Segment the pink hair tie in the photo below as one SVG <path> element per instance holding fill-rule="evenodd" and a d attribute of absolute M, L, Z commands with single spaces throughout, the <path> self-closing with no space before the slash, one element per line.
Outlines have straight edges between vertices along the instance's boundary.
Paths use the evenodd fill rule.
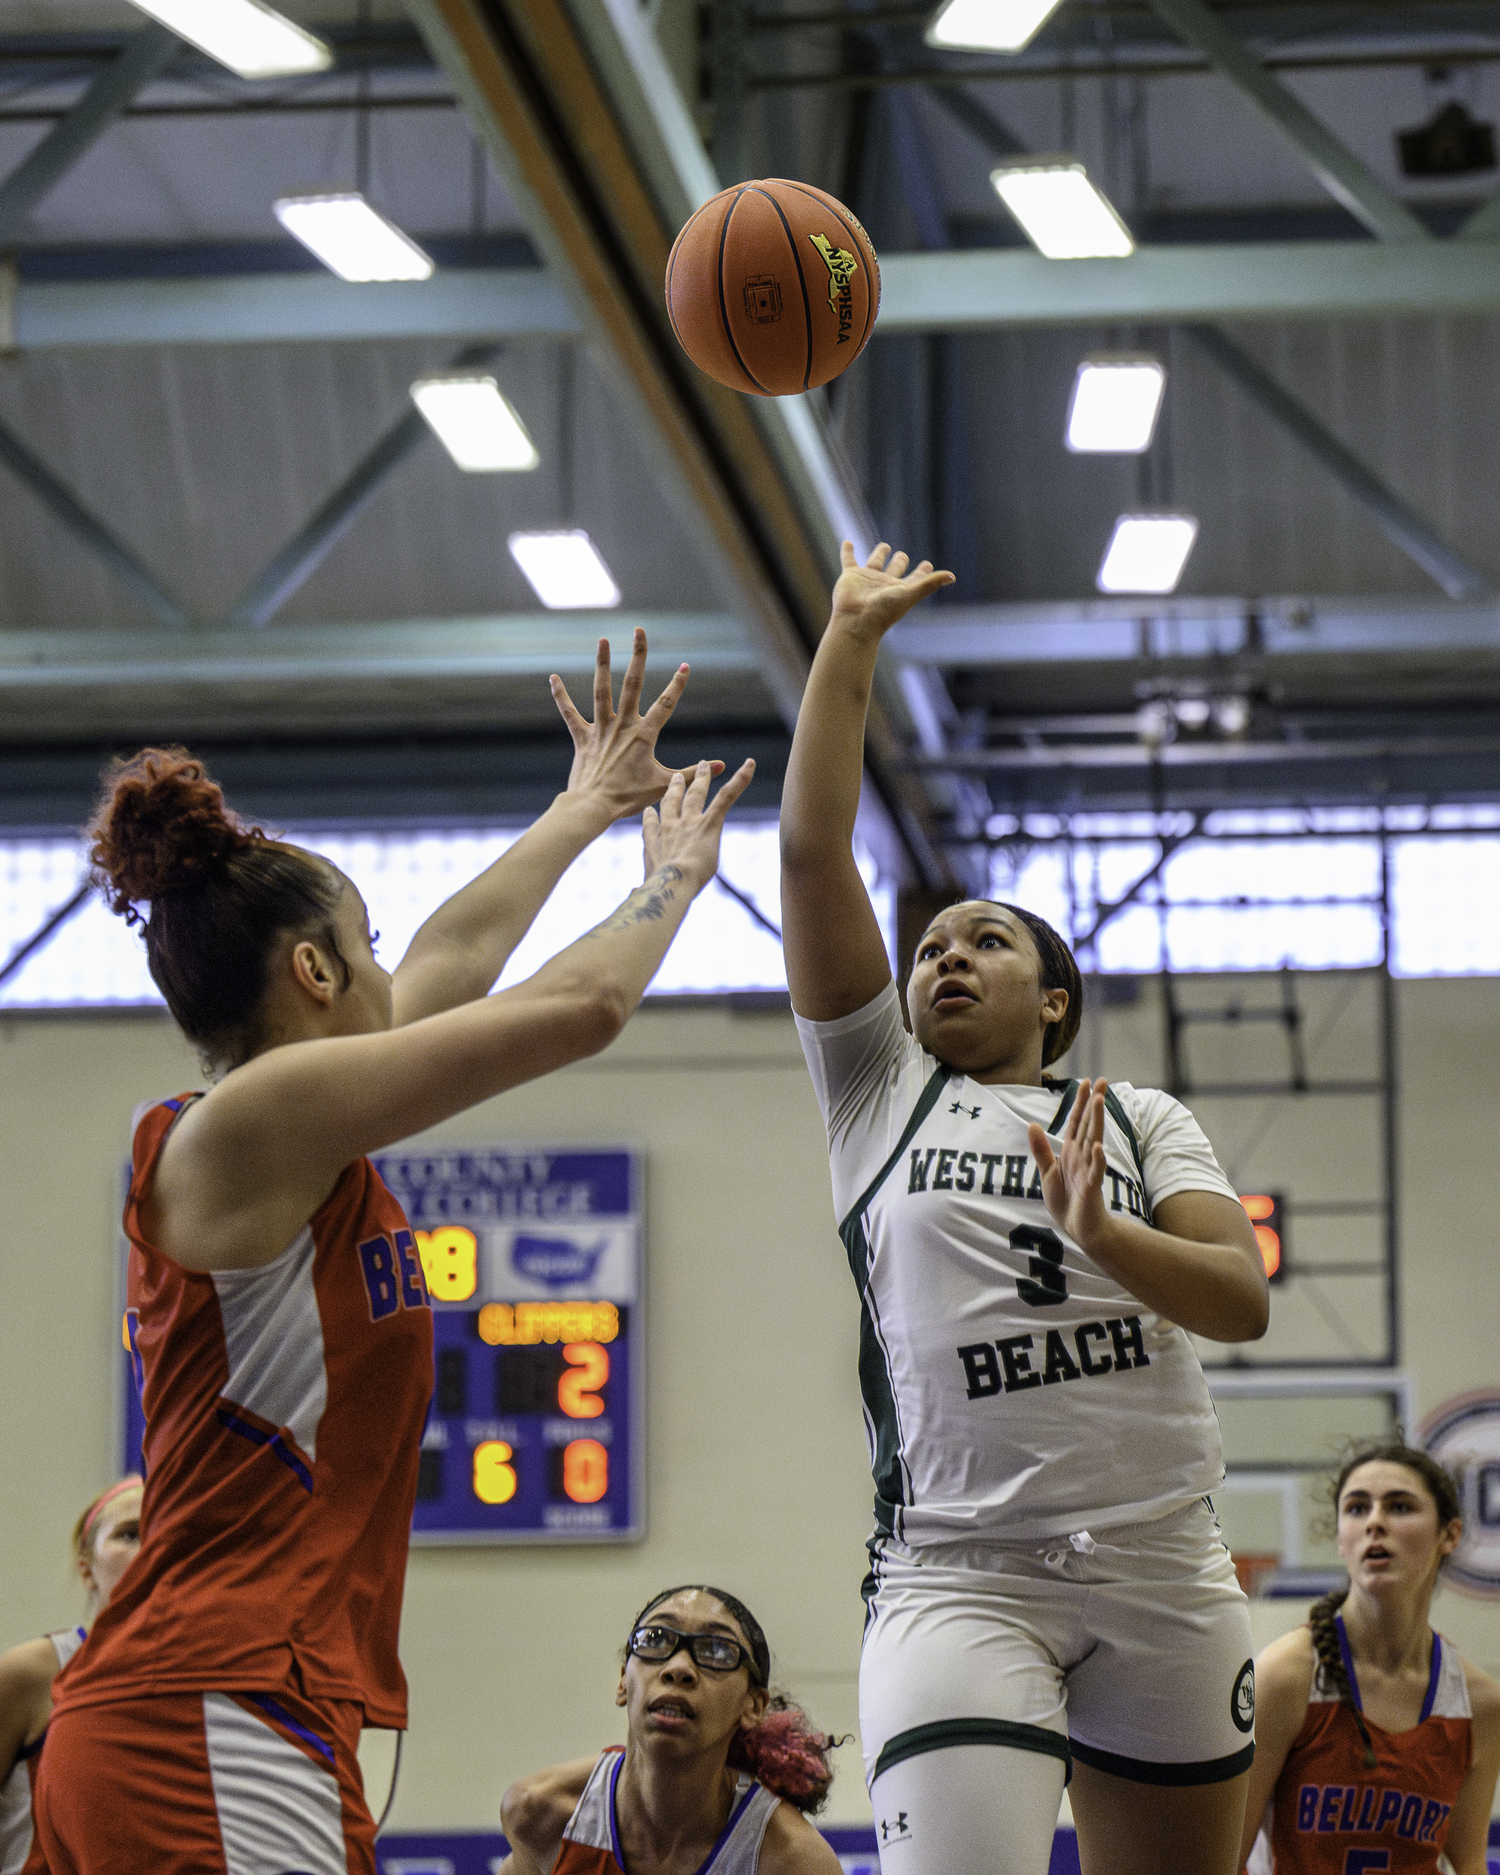
<path fill-rule="evenodd" d="M 143 1488 L 144 1480 L 139 1474 L 129 1474 L 100 1495 L 88 1513 L 80 1539 L 80 1544 L 86 1544 L 92 1530 L 103 1510 L 114 1498 L 124 1491 Z"/>

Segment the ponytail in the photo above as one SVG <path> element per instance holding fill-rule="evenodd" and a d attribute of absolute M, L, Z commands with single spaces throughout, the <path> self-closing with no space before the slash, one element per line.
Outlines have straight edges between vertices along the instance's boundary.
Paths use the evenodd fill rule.
<path fill-rule="evenodd" d="M 834 1774 L 827 1754 L 842 1741 L 816 1730 L 806 1714 L 782 1695 L 775 1694 L 762 1718 L 753 1726 L 739 1730 L 731 1742 L 727 1762 L 731 1768 L 747 1772 L 765 1788 L 806 1815 L 814 1815 L 825 1805 Z"/>
<path fill-rule="evenodd" d="M 143 930 L 150 973 L 182 1031 L 214 1066 L 234 1066 L 254 1052 L 256 1024 L 266 992 L 273 946 L 287 932 L 315 934 L 343 968 L 346 988 L 351 974 L 338 948 L 331 918 L 343 886 L 333 869 L 298 849 L 276 843 L 227 811 L 221 789 L 184 748 L 148 748 L 108 769 L 91 831 L 93 875 L 112 910 Z M 148 918 L 137 908 L 149 904 Z"/>

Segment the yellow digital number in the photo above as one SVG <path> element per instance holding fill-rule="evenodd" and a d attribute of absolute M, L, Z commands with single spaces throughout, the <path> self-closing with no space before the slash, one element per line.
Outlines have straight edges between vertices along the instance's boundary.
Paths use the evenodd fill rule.
<path fill-rule="evenodd" d="M 517 1474 L 511 1461 L 514 1455 L 511 1445 L 503 1441 L 489 1440 L 476 1445 L 473 1454 L 473 1492 L 482 1503 L 500 1505 L 508 1502 L 515 1496 L 518 1486 Z"/>
<path fill-rule="evenodd" d="M 563 1354 L 571 1369 L 560 1378 L 558 1385 L 558 1404 L 562 1413 L 573 1418 L 594 1418 L 604 1413 L 604 1402 L 598 1392 L 609 1379 L 610 1362 L 607 1350 L 597 1342 L 585 1341 L 564 1345 Z"/>
<path fill-rule="evenodd" d="M 563 1489 L 568 1498 L 576 1503 L 589 1504 L 597 1502 L 606 1495 L 608 1487 L 608 1453 L 606 1448 L 595 1439 L 573 1440 L 563 1450 Z"/>
<path fill-rule="evenodd" d="M 430 1231 L 416 1230 L 415 1235 L 431 1298 L 442 1301 L 463 1302 L 474 1295 L 477 1285 L 477 1240 L 473 1232 L 463 1227 L 448 1225 Z"/>

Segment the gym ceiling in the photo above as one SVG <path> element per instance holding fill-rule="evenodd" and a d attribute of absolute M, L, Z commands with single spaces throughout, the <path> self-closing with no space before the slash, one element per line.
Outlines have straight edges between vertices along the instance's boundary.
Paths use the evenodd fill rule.
<path fill-rule="evenodd" d="M 151 737 L 200 746 L 242 802 L 272 817 L 439 824 L 536 812 L 567 772 L 545 673 L 585 686 L 595 638 L 645 624 L 659 676 L 686 657 L 696 673 L 670 735 L 674 754 L 760 758 L 752 804 L 773 812 L 796 706 L 844 536 L 893 539 L 956 570 L 957 586 L 893 633 L 868 737 L 872 823 L 892 862 L 934 884 L 970 876 L 992 814 L 1492 799 L 1500 794 L 1500 552 L 1495 465 L 1500 423 L 1500 171 L 1404 175 L 1395 138 L 1456 107 L 1481 128 L 1500 112 L 1500 0 L 1068 0 L 1020 55 L 934 51 L 919 6 L 822 0 L 290 0 L 282 9 L 334 48 L 332 69 L 306 78 L 244 81 L 114 0 L 6 0 L 0 14 L 0 817 L 9 829 L 77 824 L 103 754 Z M 724 179 L 796 175 L 854 206 L 883 257 L 883 315 L 868 351 L 829 392 L 774 403 L 720 390 L 683 359 L 665 321 L 660 279 L 677 227 Z M 1029 246 L 988 183 L 1002 157 L 1061 150 L 1081 158 L 1135 234 L 1128 261 L 1047 261 Z M 337 280 L 279 229 L 275 198 L 357 185 L 437 261 L 430 281 L 357 287 Z M 542 457 L 531 474 L 464 475 L 411 407 L 411 381 L 462 360 L 493 370 Z M 1069 386 L 1083 356 L 1122 349 L 1162 358 L 1169 385 L 1153 445 L 1142 457 L 1073 456 L 1062 445 Z M 543 613 L 505 547 L 513 530 L 586 527 L 625 595 L 617 612 Z M 1164 599 L 1100 599 L 1094 575 L 1118 513 L 1187 512 L 1201 530 L 1178 592 Z"/>

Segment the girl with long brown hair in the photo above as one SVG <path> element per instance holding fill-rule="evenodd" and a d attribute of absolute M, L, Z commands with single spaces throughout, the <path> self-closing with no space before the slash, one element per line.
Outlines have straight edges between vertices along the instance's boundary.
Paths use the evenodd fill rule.
<path fill-rule="evenodd" d="M 1333 1487 L 1338 1553 L 1349 1575 L 1346 1584 L 1312 1604 L 1307 1625 L 1271 1644 L 1258 1658 L 1257 1756 L 1251 1774 L 1242 1859 L 1247 1860 L 1264 1825 L 1277 1875 L 1432 1875 L 1443 1855 L 1457 1875 L 1487 1875 L 1486 1842 L 1500 1759 L 1500 1688 L 1429 1626 L 1430 1605 L 1441 1569 L 1462 1535 L 1461 1501 L 1452 1477 L 1426 1453 L 1397 1442 L 1361 1447 L 1341 1468 Z"/>

